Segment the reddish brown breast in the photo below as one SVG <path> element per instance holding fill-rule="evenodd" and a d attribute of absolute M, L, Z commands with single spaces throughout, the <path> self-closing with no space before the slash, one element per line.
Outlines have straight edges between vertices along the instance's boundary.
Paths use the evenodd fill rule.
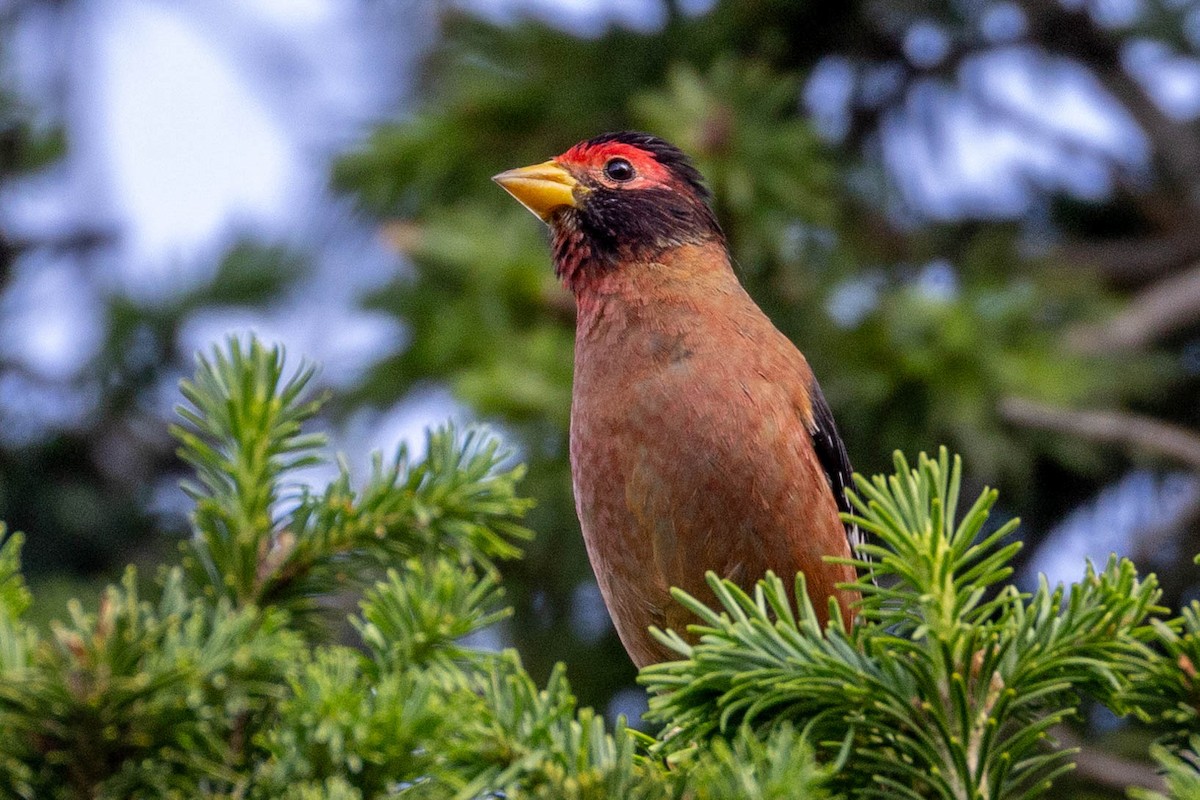
<path fill-rule="evenodd" d="M 804 570 L 814 603 L 821 615 L 838 582 L 854 579 L 852 569 L 824 564 L 823 555 L 849 556 L 849 546 L 826 478 L 813 449 L 809 429 L 811 372 L 801 353 L 777 330 L 743 290 L 729 266 L 723 245 L 715 243 L 673 249 L 653 263 L 625 265 L 599 276 L 580 292 L 571 427 L 571 462 L 577 509 L 593 568 L 620 637 L 638 666 L 672 657 L 645 630 L 652 625 L 683 631 L 691 619 L 668 595 L 672 585 L 712 602 L 703 575 L 709 569 L 749 587 L 769 568 L 787 579 Z M 839 596 L 845 614 L 852 596 Z"/>

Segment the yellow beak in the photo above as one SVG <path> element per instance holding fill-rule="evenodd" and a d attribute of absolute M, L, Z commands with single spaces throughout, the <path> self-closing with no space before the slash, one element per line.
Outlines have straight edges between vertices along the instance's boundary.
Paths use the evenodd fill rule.
<path fill-rule="evenodd" d="M 545 222 L 549 222 L 554 210 L 566 206 L 576 207 L 576 190 L 579 184 L 569 172 L 552 160 L 541 164 L 509 170 L 494 176 L 493 180 L 533 213 Z"/>

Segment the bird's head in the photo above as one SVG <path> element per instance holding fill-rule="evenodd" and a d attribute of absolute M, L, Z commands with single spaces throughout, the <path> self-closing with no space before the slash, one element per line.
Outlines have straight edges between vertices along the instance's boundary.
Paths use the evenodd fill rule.
<path fill-rule="evenodd" d="M 684 244 L 724 239 L 709 203 L 710 196 L 698 171 L 678 148 L 653 135 L 631 132 L 607 133 L 579 143 L 551 161 L 502 173 L 493 179 L 552 229 L 556 273 L 575 291 L 588 284 L 588 276 L 653 260 L 665 250 Z"/>

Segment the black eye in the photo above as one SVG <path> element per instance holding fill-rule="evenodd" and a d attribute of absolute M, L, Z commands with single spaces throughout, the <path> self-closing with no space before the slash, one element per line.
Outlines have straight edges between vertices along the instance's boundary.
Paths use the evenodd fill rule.
<path fill-rule="evenodd" d="M 620 182 L 629 181 L 635 177 L 635 172 L 633 167 L 628 160 L 621 158 L 613 158 L 606 163 L 604 167 L 604 173 L 609 179 Z"/>

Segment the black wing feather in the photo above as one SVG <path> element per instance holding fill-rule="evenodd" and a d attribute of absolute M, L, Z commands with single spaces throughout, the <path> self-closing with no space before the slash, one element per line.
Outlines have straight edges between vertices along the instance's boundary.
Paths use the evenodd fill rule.
<path fill-rule="evenodd" d="M 832 412 L 815 378 L 810 386 L 812 421 L 811 434 L 814 450 L 828 480 L 839 511 L 849 513 L 852 509 L 844 491 L 851 485 L 853 471 L 845 445 L 837 430 Z M 845 529 L 855 555 L 861 558 L 856 549 L 863 541 L 863 534 L 856 524 L 846 523 Z"/>

